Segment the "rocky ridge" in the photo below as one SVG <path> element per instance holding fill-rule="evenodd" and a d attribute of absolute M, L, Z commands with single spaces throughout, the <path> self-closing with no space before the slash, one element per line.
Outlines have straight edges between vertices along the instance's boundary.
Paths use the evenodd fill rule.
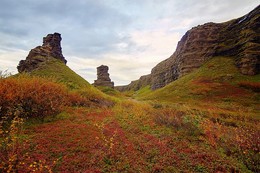
<path fill-rule="evenodd" d="M 61 34 L 57 33 L 53 33 L 55 34 L 49 34 L 45 37 L 43 38 L 43 42 L 42 46 L 38 46 L 31 50 L 26 58 L 26 60 L 22 60 L 20 61 L 18 66 L 17 67 L 19 73 L 24 72 L 30 72 L 41 67 L 41 65 L 45 64 L 48 61 L 54 58 L 59 60 L 66 64 L 67 61 L 66 60 L 62 53 L 61 43 L 62 37 L 61 39 Z"/>
<path fill-rule="evenodd" d="M 98 67 L 97 68 L 97 80 L 95 80 L 93 85 L 96 86 L 104 86 L 114 88 L 114 82 L 111 82 L 111 80 L 109 76 L 108 70 L 109 70 L 108 66 L 102 65 Z"/>
<path fill-rule="evenodd" d="M 117 87 L 120 91 L 127 90 L 137 90 L 146 85 L 150 85 L 152 90 L 160 88 L 185 75 L 200 67 L 205 62 L 213 57 L 220 56 L 227 56 L 235 58 L 236 62 L 236 65 L 241 73 L 247 75 L 255 75 L 260 73 L 260 5 L 248 14 L 240 18 L 222 23 L 208 23 L 195 27 L 188 31 L 185 34 L 178 43 L 176 50 L 169 58 L 156 65 L 151 71 L 151 73 L 144 78 L 142 77 L 138 80 L 131 82 L 130 85 Z"/>
<path fill-rule="evenodd" d="M 151 81 L 151 76 L 149 73 L 148 75 L 144 75 L 139 78 L 138 80 L 132 81 L 131 82 L 129 85 L 121 86 L 116 86 L 115 88 L 120 91 L 124 91 L 131 90 L 137 91 L 139 89 L 148 85 L 150 85 Z"/>

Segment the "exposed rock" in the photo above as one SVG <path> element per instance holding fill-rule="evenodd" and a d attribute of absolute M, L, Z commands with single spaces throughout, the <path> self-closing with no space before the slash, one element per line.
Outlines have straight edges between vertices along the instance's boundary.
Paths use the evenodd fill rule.
<path fill-rule="evenodd" d="M 176 50 L 173 55 L 169 58 L 163 61 L 154 67 L 151 72 L 152 80 L 151 89 L 155 89 L 160 88 L 175 80 L 184 75 L 189 73 L 195 69 L 199 68 L 207 59 L 211 58 L 215 51 L 215 47 L 218 41 L 219 33 L 220 27 L 221 29 L 221 24 L 209 23 L 193 28 L 186 33 L 179 42 Z"/>
<path fill-rule="evenodd" d="M 109 76 L 108 70 L 109 70 L 108 66 L 102 65 L 98 67 L 97 68 L 97 80 L 94 81 L 94 86 L 104 86 L 114 88 L 114 82 L 111 82 L 111 80 Z"/>
<path fill-rule="evenodd" d="M 43 44 L 42 46 L 38 46 L 30 51 L 28 57 L 27 55 L 26 60 L 21 60 L 17 68 L 19 73 L 24 72 L 30 72 L 38 68 L 44 63 L 52 58 L 58 59 L 66 64 L 66 62 L 67 62 L 62 53 L 61 42 L 62 39 L 60 34 L 59 33 L 55 33 L 53 34 L 49 34 L 45 37 L 43 39 Z"/>
<path fill-rule="evenodd" d="M 234 57 L 236 60 L 236 65 L 241 73 L 247 75 L 255 75 L 260 73 L 260 6 L 259 6 L 248 14 L 240 18 L 223 23 L 208 23 L 195 27 L 188 31 L 186 33 L 181 39 L 178 44 L 175 53 L 167 59 L 161 62 L 152 69 L 151 74 L 151 79 L 149 84 L 153 90 L 160 88 L 168 84 L 184 75 L 189 73 L 198 68 L 206 61 L 213 57 L 220 56 L 225 56 Z M 128 90 L 131 89 L 132 82 L 123 88 Z M 134 83 L 144 83 L 141 78 Z"/>
<path fill-rule="evenodd" d="M 139 80 L 131 81 L 132 82 L 128 85 L 122 86 L 117 86 L 114 88 L 120 91 L 123 91 L 132 90 L 136 91 L 145 86 L 150 85 L 151 81 L 151 75 L 149 74 L 150 75 L 145 75 L 140 77 Z"/>

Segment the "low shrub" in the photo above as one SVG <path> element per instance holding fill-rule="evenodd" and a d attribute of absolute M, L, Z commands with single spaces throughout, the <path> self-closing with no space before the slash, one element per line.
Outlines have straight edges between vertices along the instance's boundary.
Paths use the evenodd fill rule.
<path fill-rule="evenodd" d="M 164 125 L 170 127 L 174 127 L 178 129 L 179 128 L 183 126 L 184 124 L 183 120 L 184 112 L 177 111 L 173 109 L 172 109 L 164 108 L 166 109 L 162 109 L 155 114 L 154 118 L 155 122 L 161 125 Z"/>
<path fill-rule="evenodd" d="M 46 160 L 40 160 L 31 157 L 29 153 L 30 149 L 29 141 L 22 138 L 24 134 L 23 123 L 24 125 L 24 119 L 20 118 L 20 114 L 19 110 L 15 110 L 14 116 L 8 124 L 11 124 L 6 128 L 6 122 L 8 118 L 4 116 L 0 121 L 0 172 L 5 172 L 9 173 L 14 172 L 41 172 L 52 173 L 53 168 L 56 166 L 56 160 L 51 164 L 47 163 Z"/>
<path fill-rule="evenodd" d="M 26 75 L 22 75 L 18 77 L 14 77 L 2 78 L 0 80 L 0 119 L 4 115 L 8 116 L 8 117 L 12 118 L 15 111 L 18 109 L 23 117 L 44 117 L 48 115 L 54 115 L 62 111 L 62 108 L 66 105 L 68 105 L 68 92 L 65 86 L 62 85 L 48 79 L 37 77 L 33 77 Z"/>
<path fill-rule="evenodd" d="M 229 141 L 231 143 L 231 147 L 228 148 L 234 149 L 233 152 L 234 152 L 233 155 L 234 155 L 242 160 L 245 165 L 246 165 L 248 169 L 254 172 L 260 172 L 260 146 L 259 130 L 255 129 L 247 128 L 236 128 L 235 130 L 235 134 L 234 138 Z"/>
<path fill-rule="evenodd" d="M 155 122 L 160 125 L 164 125 L 168 127 L 174 128 L 183 132 L 187 135 L 190 136 L 198 136 L 202 134 L 202 130 L 200 127 L 200 125 L 203 120 L 204 119 L 200 116 L 202 115 L 197 115 L 194 113 L 187 111 L 188 112 L 179 111 L 174 109 L 168 108 L 164 108 L 159 110 L 155 113 L 154 120 Z"/>

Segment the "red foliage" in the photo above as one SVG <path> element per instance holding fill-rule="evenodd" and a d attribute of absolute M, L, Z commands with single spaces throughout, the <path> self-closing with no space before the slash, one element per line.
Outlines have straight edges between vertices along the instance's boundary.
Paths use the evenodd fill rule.
<path fill-rule="evenodd" d="M 0 117 L 7 116 L 11 117 L 15 113 L 13 112 L 19 111 L 22 116 L 29 117 L 43 117 L 49 115 L 53 115 L 61 111 L 63 106 L 68 104 L 68 92 L 65 86 L 62 85 L 43 78 L 37 77 L 22 76 L 17 78 L 11 77 L 0 80 Z"/>

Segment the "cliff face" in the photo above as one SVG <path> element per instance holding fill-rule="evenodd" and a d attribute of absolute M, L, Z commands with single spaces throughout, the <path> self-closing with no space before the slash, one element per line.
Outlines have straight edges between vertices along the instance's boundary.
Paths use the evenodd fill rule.
<path fill-rule="evenodd" d="M 143 87 L 151 84 L 151 75 L 149 74 L 150 75 L 145 75 L 140 77 L 138 80 L 132 81 L 129 85 L 121 86 L 117 86 L 114 88 L 120 91 L 123 91 L 132 90 L 136 91 Z"/>
<path fill-rule="evenodd" d="M 240 18 L 223 23 L 208 23 L 195 27 L 188 31 L 185 34 L 178 43 L 176 50 L 169 58 L 161 62 L 153 68 L 150 75 L 151 79 L 149 84 L 153 90 L 164 86 L 186 74 L 191 72 L 195 69 L 199 68 L 204 62 L 213 57 L 218 56 L 230 56 L 236 58 L 236 65 L 241 73 L 247 75 L 257 75 L 260 71 L 260 6 L 259 6 L 248 14 Z M 147 81 L 144 81 L 140 78 L 139 80 L 134 82 L 141 86 Z M 131 84 L 130 84 L 124 88 L 127 89 L 131 88 Z"/>
<path fill-rule="evenodd" d="M 59 33 L 55 33 L 53 34 L 49 34 L 45 37 L 43 39 L 43 44 L 42 46 L 38 46 L 30 51 L 27 57 L 26 56 L 26 60 L 22 60 L 20 61 L 18 67 L 17 65 L 18 72 L 30 72 L 36 69 L 51 58 L 54 58 L 59 60 L 65 63 L 67 62 L 62 53 L 61 42 L 62 39 L 60 34 Z"/>
<path fill-rule="evenodd" d="M 179 42 L 176 50 L 173 55 L 169 58 L 163 61 L 154 67 L 151 72 L 152 80 L 151 88 L 154 89 L 160 88 L 199 67 L 208 59 L 213 55 L 215 51 L 215 47 L 218 42 L 219 33 L 217 32 L 221 29 L 221 24 L 209 23 L 193 28 L 186 33 Z"/>

